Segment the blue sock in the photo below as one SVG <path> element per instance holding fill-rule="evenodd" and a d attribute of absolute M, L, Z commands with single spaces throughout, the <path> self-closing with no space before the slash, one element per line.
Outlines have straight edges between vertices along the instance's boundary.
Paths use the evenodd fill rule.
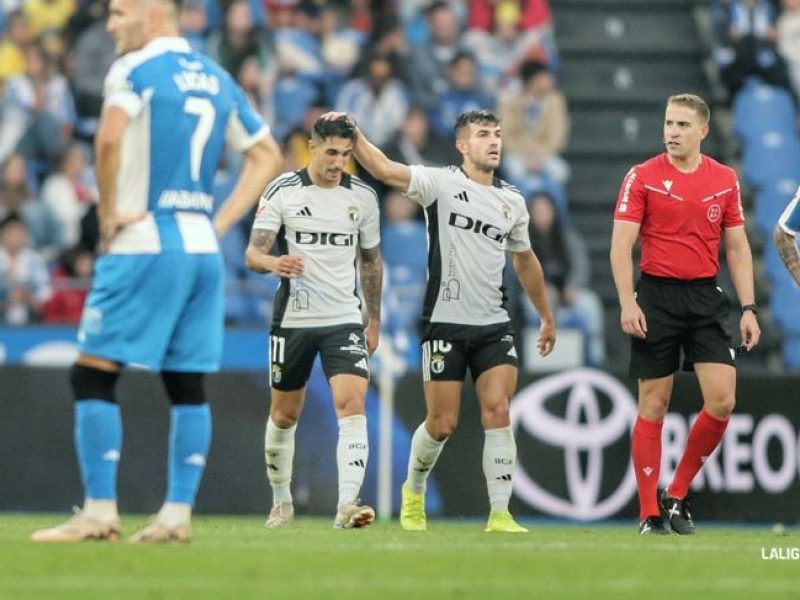
<path fill-rule="evenodd" d="M 171 413 L 171 427 L 169 445 L 169 465 L 167 502 L 186 503 L 193 505 L 205 466 L 211 439 L 211 412 L 208 404 L 201 405 L 183 405 L 173 406 Z"/>
<path fill-rule="evenodd" d="M 100 400 L 82 400 L 75 403 L 75 443 L 86 497 L 94 499 L 116 499 L 116 486 L 117 472 L 122 444 L 122 427 L 120 409 L 116 404 Z"/>

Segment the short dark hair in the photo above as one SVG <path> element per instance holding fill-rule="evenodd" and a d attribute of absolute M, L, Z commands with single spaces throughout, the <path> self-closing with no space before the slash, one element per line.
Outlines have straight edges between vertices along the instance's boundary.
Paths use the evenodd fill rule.
<path fill-rule="evenodd" d="M 22 218 L 18 213 L 12 212 L 0 221 L 0 231 L 4 230 L 8 225 L 15 224 L 19 224 L 26 225 L 25 221 Z"/>
<path fill-rule="evenodd" d="M 455 136 L 459 137 L 460 133 L 470 124 L 491 125 L 500 126 L 501 120 L 494 111 L 487 109 L 480 110 L 475 110 L 462 113 L 457 117 L 455 125 Z"/>
<path fill-rule="evenodd" d="M 544 62 L 536 60 L 528 60 L 521 65 L 520 72 L 520 77 L 523 82 L 527 84 L 531 79 L 540 73 L 550 71 Z"/>
<path fill-rule="evenodd" d="M 339 138 L 353 140 L 355 143 L 356 135 L 355 126 L 350 117 L 344 115 L 334 119 L 320 118 L 316 121 L 312 129 L 311 136 L 315 142 L 320 143 L 329 138 Z"/>

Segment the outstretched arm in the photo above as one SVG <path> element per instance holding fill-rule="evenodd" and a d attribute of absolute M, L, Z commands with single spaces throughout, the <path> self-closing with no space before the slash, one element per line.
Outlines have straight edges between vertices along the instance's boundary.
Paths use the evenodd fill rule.
<path fill-rule="evenodd" d="M 540 263 L 534 252 L 530 249 L 525 251 L 512 253 L 514 269 L 523 288 L 535 307 L 540 317 L 541 322 L 537 344 L 540 355 L 545 356 L 551 352 L 555 344 L 556 336 L 554 317 L 549 304 L 543 271 Z"/>
<path fill-rule="evenodd" d="M 366 138 L 361 130 L 356 127 L 357 136 L 354 150 L 354 154 L 359 163 L 375 178 L 389 186 L 403 193 L 407 192 L 411 181 L 411 171 L 408 166 L 391 160 L 377 147 Z M 343 117 L 346 113 L 336 112 L 330 112 L 323 116 L 324 118 L 335 119 Z M 355 127 L 355 121 L 350 118 Z"/>
<path fill-rule="evenodd" d="M 276 231 L 254 228 L 245 254 L 245 262 L 248 269 L 260 273 L 266 273 L 270 272 L 281 277 L 294 278 L 302 275 L 304 268 L 302 257 L 285 255 L 278 257 L 272 256 L 270 252 L 277 236 Z"/>
<path fill-rule="evenodd" d="M 381 313 L 382 270 L 382 259 L 379 247 L 367 249 L 360 248 L 360 276 L 365 299 L 368 322 L 366 329 L 367 346 L 370 356 L 374 353 L 378 346 L 380 329 Z"/>

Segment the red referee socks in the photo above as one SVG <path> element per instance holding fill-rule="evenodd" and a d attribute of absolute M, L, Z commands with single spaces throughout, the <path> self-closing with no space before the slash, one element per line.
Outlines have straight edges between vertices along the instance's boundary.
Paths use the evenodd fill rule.
<path fill-rule="evenodd" d="M 661 515 L 657 497 L 657 490 L 660 472 L 662 449 L 661 439 L 663 420 L 658 422 L 651 421 L 638 416 L 633 428 L 631 450 L 636 477 L 640 508 L 640 521 L 644 521 L 647 517 Z"/>
<path fill-rule="evenodd" d="M 722 419 L 713 416 L 703 408 L 699 414 L 689 433 L 686 447 L 676 471 L 674 479 L 668 490 L 668 495 L 675 498 L 682 499 L 686 496 L 692 481 L 701 468 L 704 462 L 720 443 L 728 424 L 730 417 Z"/>

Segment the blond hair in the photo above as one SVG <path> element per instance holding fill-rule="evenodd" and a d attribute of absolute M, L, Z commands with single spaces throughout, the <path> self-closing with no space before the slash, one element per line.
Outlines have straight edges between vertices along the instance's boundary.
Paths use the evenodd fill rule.
<path fill-rule="evenodd" d="M 667 101 L 667 105 L 673 104 L 686 107 L 694 110 L 705 124 L 710 123 L 710 108 L 704 99 L 696 95 L 687 93 L 683 93 L 670 96 Z"/>

